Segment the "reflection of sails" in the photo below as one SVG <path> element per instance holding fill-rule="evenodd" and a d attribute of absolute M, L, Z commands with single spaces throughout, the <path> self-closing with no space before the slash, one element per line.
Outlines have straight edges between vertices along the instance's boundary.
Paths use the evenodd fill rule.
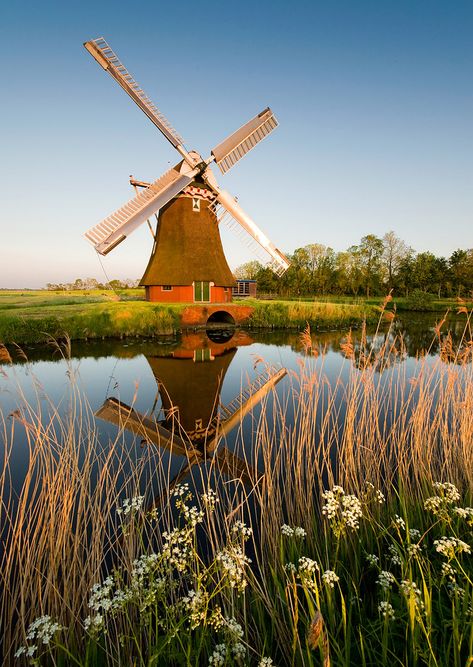
<path fill-rule="evenodd" d="M 232 476 L 237 475 L 244 480 L 257 477 L 246 461 L 237 456 L 226 447 L 218 447 L 220 442 L 263 398 L 287 374 L 285 369 L 276 370 L 269 367 L 262 373 L 226 406 L 221 404 L 220 395 L 224 377 L 239 345 L 248 345 L 254 341 L 245 333 L 239 331 L 230 341 L 212 342 L 203 333 L 184 336 L 180 346 L 166 356 L 150 355 L 146 357 L 156 379 L 164 413 L 164 419 L 159 420 L 145 415 L 115 398 L 108 398 L 95 415 L 139 435 L 147 442 L 166 448 L 173 454 L 187 457 L 187 464 L 171 482 L 171 487 L 187 475 L 192 466 L 205 462 L 211 455 L 215 460 L 220 472 Z"/>

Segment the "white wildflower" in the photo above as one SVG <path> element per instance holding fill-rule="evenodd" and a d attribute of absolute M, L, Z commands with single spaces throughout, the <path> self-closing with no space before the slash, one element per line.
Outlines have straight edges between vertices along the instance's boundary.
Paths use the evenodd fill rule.
<path fill-rule="evenodd" d="M 411 541 L 415 541 L 420 539 L 421 535 L 421 533 L 418 529 L 412 528 L 410 528 L 409 531 L 409 537 Z"/>
<path fill-rule="evenodd" d="M 84 621 L 84 627 L 87 632 L 91 634 L 95 634 L 103 628 L 104 624 L 104 618 L 102 614 L 98 613 L 92 616 L 87 616 Z"/>
<path fill-rule="evenodd" d="M 295 527 L 294 530 L 294 535 L 296 538 L 303 539 L 305 538 L 307 533 L 306 532 L 304 528 L 300 527 Z"/>
<path fill-rule="evenodd" d="M 116 508 L 117 514 L 122 514 L 125 516 L 131 513 L 136 513 L 142 508 L 144 500 L 144 496 L 141 495 L 130 498 L 132 499 L 125 498 L 122 503 L 121 507 Z"/>
<path fill-rule="evenodd" d="M 470 546 L 461 540 L 457 538 L 453 537 L 447 538 L 448 537 L 443 537 L 439 539 L 434 541 L 434 544 L 436 551 L 446 557 L 450 560 L 455 558 L 457 553 L 463 553 L 470 554 L 471 550 Z"/>
<path fill-rule="evenodd" d="M 216 630 L 217 630 L 224 626 L 226 621 L 219 606 L 217 606 L 212 612 L 208 620 L 208 624 Z"/>
<path fill-rule="evenodd" d="M 405 530 L 406 526 L 404 519 L 401 516 L 397 515 L 396 514 L 393 520 L 394 525 L 402 530 Z"/>
<path fill-rule="evenodd" d="M 284 567 L 285 571 L 289 574 L 296 574 L 297 570 L 297 568 L 295 564 L 291 562 L 289 562 L 284 565 Z"/>
<path fill-rule="evenodd" d="M 342 487 L 336 486 L 330 491 L 326 491 L 321 495 L 325 501 L 322 512 L 330 522 L 335 535 L 339 537 L 346 532 L 347 529 L 354 531 L 358 530 L 359 526 L 359 521 L 363 514 L 361 501 L 355 495 L 349 494 L 345 495 Z"/>
<path fill-rule="evenodd" d="M 338 576 L 335 572 L 330 570 L 326 570 L 322 575 L 322 577 L 321 577 L 325 584 L 332 588 L 334 588 L 335 582 L 336 584 L 339 580 Z"/>
<path fill-rule="evenodd" d="M 307 557 L 304 556 L 299 558 L 298 567 L 299 573 L 314 574 L 320 570 L 319 566 L 317 562 Z"/>
<path fill-rule="evenodd" d="M 189 500 L 192 496 L 189 489 L 189 484 L 187 483 L 183 483 L 181 484 L 177 484 L 174 488 L 172 495 L 176 497 L 190 496 Z"/>
<path fill-rule="evenodd" d="M 232 528 L 232 533 L 241 536 L 244 540 L 248 540 L 250 536 L 251 536 L 253 532 L 252 528 L 247 526 L 244 522 L 240 521 L 236 521 Z"/>
<path fill-rule="evenodd" d="M 391 572 L 382 570 L 379 574 L 378 578 L 376 583 L 381 586 L 385 590 L 390 588 L 395 582 L 395 577 Z"/>
<path fill-rule="evenodd" d="M 385 618 L 389 620 L 393 620 L 395 618 L 395 614 L 393 606 L 388 602 L 386 601 L 381 601 L 378 605 L 378 612 Z"/>
<path fill-rule="evenodd" d="M 300 557 L 298 563 L 298 576 L 303 584 L 309 589 L 316 593 L 317 589 L 317 583 L 315 579 L 316 574 L 319 572 L 319 566 L 317 562 L 307 557 Z"/>
<path fill-rule="evenodd" d="M 208 490 L 201 495 L 202 503 L 207 507 L 210 512 L 214 511 L 216 504 L 220 501 L 216 493 L 213 489 L 209 488 Z"/>
<path fill-rule="evenodd" d="M 281 527 L 281 533 L 282 535 L 287 537 L 291 537 L 294 535 L 294 531 L 289 525 L 285 524 L 284 523 Z"/>
<path fill-rule="evenodd" d="M 424 609 L 424 604 L 422 600 L 422 595 L 421 591 L 415 582 L 408 580 L 402 580 L 400 585 L 400 589 L 403 594 L 410 600 L 414 601 L 417 608 L 421 611 Z"/>
<path fill-rule="evenodd" d="M 418 544 L 409 544 L 407 548 L 407 552 L 410 557 L 418 557 L 421 553 L 421 546 Z"/>
<path fill-rule="evenodd" d="M 225 664 L 227 652 L 227 648 L 225 644 L 220 644 L 215 646 L 214 652 L 212 654 L 209 659 L 209 667 L 220 667 Z"/>
<path fill-rule="evenodd" d="M 231 545 L 216 555 L 216 561 L 220 563 L 224 571 L 224 575 L 228 578 L 229 583 L 231 587 L 236 589 L 241 592 L 243 591 L 247 584 L 245 573 L 245 566 L 252 562 L 243 552 L 241 548 L 238 546 Z"/>
<path fill-rule="evenodd" d="M 243 659 L 245 657 L 246 653 L 246 647 L 240 642 L 238 642 L 233 645 L 232 650 L 233 655 L 234 655 L 236 660 L 239 661 Z"/>
<path fill-rule="evenodd" d="M 460 494 L 457 488 L 454 484 L 446 482 L 435 482 L 433 485 L 436 490 L 439 491 L 445 500 L 450 503 L 457 502 L 460 498 Z"/>
<path fill-rule="evenodd" d="M 379 561 L 379 557 L 377 555 L 373 554 L 367 554 L 366 557 L 366 559 L 370 565 L 375 566 L 377 565 Z"/>
<path fill-rule="evenodd" d="M 193 589 L 188 592 L 187 596 L 183 598 L 183 602 L 187 611 L 189 612 L 189 622 L 191 629 L 197 628 L 200 624 L 205 622 L 207 617 L 208 603 L 209 597 L 207 592 L 202 590 L 194 591 Z"/>
<path fill-rule="evenodd" d="M 401 560 L 398 549 L 397 548 L 394 544 L 389 544 L 388 549 L 391 555 L 390 559 L 393 565 L 399 565 L 401 564 Z"/>
<path fill-rule="evenodd" d="M 262 657 L 259 663 L 258 662 L 258 667 L 274 667 L 274 663 L 271 657 Z"/>
<path fill-rule="evenodd" d="M 450 581 L 447 585 L 448 592 L 451 598 L 456 596 L 460 598 L 463 598 L 465 594 L 465 590 L 454 581 Z"/>
<path fill-rule="evenodd" d="M 469 526 L 473 526 L 473 508 L 471 507 L 464 507 L 466 508 L 459 507 L 455 507 L 453 510 L 455 514 L 456 514 L 460 517 L 466 520 Z"/>
<path fill-rule="evenodd" d="M 452 565 L 451 564 L 447 562 L 443 562 L 442 564 L 441 571 L 442 576 L 449 579 L 450 581 L 454 582 L 456 579 L 456 572 Z"/>
<path fill-rule="evenodd" d="M 180 572 L 185 571 L 192 559 L 192 532 L 189 528 L 185 529 L 174 528 L 170 533 L 166 532 L 163 533 L 164 542 L 161 554 L 164 559 L 168 562 L 171 567 L 175 567 Z"/>
<path fill-rule="evenodd" d="M 226 628 L 233 639 L 240 639 L 243 637 L 244 633 L 242 626 L 234 619 L 236 618 L 231 618 L 225 617 Z"/>

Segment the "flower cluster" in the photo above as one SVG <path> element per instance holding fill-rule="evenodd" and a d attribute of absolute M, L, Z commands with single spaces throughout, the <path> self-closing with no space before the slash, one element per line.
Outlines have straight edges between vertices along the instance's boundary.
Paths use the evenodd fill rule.
<path fill-rule="evenodd" d="M 381 601 L 378 605 L 378 611 L 385 619 L 392 620 L 395 618 L 395 614 L 393 606 L 387 601 Z"/>
<path fill-rule="evenodd" d="M 15 657 L 19 657 L 25 655 L 30 658 L 33 658 L 41 645 L 45 646 L 49 645 L 55 634 L 64 628 L 57 623 L 53 621 L 49 615 L 45 615 L 38 618 L 29 625 L 26 636 L 27 643 L 26 646 L 19 647 L 15 654 Z"/>
<path fill-rule="evenodd" d="M 205 507 L 207 507 L 210 512 L 214 511 L 217 503 L 219 502 L 219 498 L 214 490 L 209 488 L 208 490 L 201 495 L 201 499 Z"/>
<path fill-rule="evenodd" d="M 253 532 L 252 528 L 247 526 L 244 522 L 240 521 L 236 521 L 232 528 L 232 533 L 236 535 L 241 536 L 244 540 L 248 540 L 251 536 Z"/>
<path fill-rule="evenodd" d="M 390 589 L 395 582 L 395 577 L 391 572 L 382 570 L 379 574 L 378 578 L 376 583 L 380 586 L 385 590 Z"/>
<path fill-rule="evenodd" d="M 424 611 L 424 604 L 422 600 L 422 594 L 419 588 L 415 582 L 408 580 L 402 580 L 400 586 L 400 590 L 406 597 L 409 601 L 413 601 L 418 611 Z"/>
<path fill-rule="evenodd" d="M 394 544 L 389 544 L 388 548 L 390 555 L 391 553 L 390 560 L 393 565 L 400 565 L 401 563 L 401 558 L 399 554 L 398 548 Z"/>
<path fill-rule="evenodd" d="M 227 649 L 226 645 L 223 643 L 215 646 L 215 648 L 212 654 L 209 659 L 209 667 L 220 667 L 224 665 L 226 661 Z"/>
<path fill-rule="evenodd" d="M 379 557 L 377 555 L 373 554 L 367 554 L 366 557 L 366 559 L 371 566 L 375 566 L 377 565 L 379 561 Z"/>
<path fill-rule="evenodd" d="M 294 537 L 302 539 L 306 537 L 306 532 L 304 528 L 300 527 L 292 527 L 287 524 L 283 524 L 281 527 L 281 534 L 286 537 Z"/>
<path fill-rule="evenodd" d="M 204 590 L 198 590 L 197 592 L 191 589 L 182 601 L 186 610 L 189 614 L 189 622 L 191 629 L 197 628 L 200 624 L 206 622 L 208 607 L 209 598 L 208 593 Z"/>
<path fill-rule="evenodd" d="M 117 514 L 127 516 L 125 515 L 136 513 L 141 510 L 144 500 L 144 496 L 140 495 L 130 498 L 132 499 L 125 498 L 122 503 L 121 507 L 116 508 Z"/>
<path fill-rule="evenodd" d="M 424 508 L 440 518 L 447 519 L 452 508 L 451 506 L 460 499 L 460 494 L 456 486 L 448 482 L 435 482 L 433 485 L 438 494 L 438 495 L 427 498 L 424 502 Z"/>
<path fill-rule="evenodd" d="M 245 574 L 245 567 L 252 562 L 244 553 L 242 549 L 236 545 L 229 545 L 226 549 L 216 554 L 216 561 L 220 563 L 223 569 L 224 576 L 227 576 L 230 586 L 241 592 L 246 588 L 247 582 Z"/>
<path fill-rule="evenodd" d="M 303 584 L 309 589 L 315 592 L 317 591 L 317 587 L 316 576 L 319 572 L 320 568 L 317 562 L 307 557 L 304 556 L 299 558 L 298 565 L 298 570 L 297 574 Z"/>
<path fill-rule="evenodd" d="M 335 583 L 339 582 L 339 578 L 338 576 L 335 572 L 330 570 L 326 570 L 322 575 L 322 577 L 321 577 L 325 584 L 331 588 L 334 588 Z"/>
<path fill-rule="evenodd" d="M 183 572 L 187 569 L 192 557 L 192 530 L 175 528 L 170 532 L 164 532 L 163 535 L 164 542 L 162 550 L 162 555 L 168 562 L 171 567 L 175 567 L 179 572 Z"/>
<path fill-rule="evenodd" d="M 399 515 L 395 515 L 393 522 L 394 526 L 402 530 L 405 530 L 406 526 L 404 519 L 400 516 Z"/>
<path fill-rule="evenodd" d="M 437 552 L 441 554 L 450 560 L 454 559 L 458 553 L 463 553 L 470 554 L 471 550 L 470 546 L 461 540 L 457 538 L 453 537 L 443 537 L 439 539 L 434 541 L 434 546 Z"/>
<path fill-rule="evenodd" d="M 434 482 L 433 486 L 439 493 L 447 502 L 452 503 L 457 502 L 460 498 L 460 494 L 457 488 L 454 484 L 447 482 Z"/>
<path fill-rule="evenodd" d="M 321 511 L 329 521 L 337 538 L 343 535 L 347 530 L 356 531 L 359 527 L 359 521 L 363 514 L 361 501 L 354 495 L 345 493 L 342 487 L 335 485 L 331 491 L 325 491 L 322 496 L 326 502 Z"/>
<path fill-rule="evenodd" d="M 459 507 L 455 507 L 452 511 L 460 517 L 466 520 L 469 526 L 473 526 L 473 508 L 471 507 L 464 507 L 466 508 Z"/>
<path fill-rule="evenodd" d="M 372 499 L 379 504 L 383 504 L 385 501 L 385 497 L 383 493 L 378 489 L 376 489 L 374 485 L 370 482 L 365 482 L 364 500 L 368 501 Z"/>

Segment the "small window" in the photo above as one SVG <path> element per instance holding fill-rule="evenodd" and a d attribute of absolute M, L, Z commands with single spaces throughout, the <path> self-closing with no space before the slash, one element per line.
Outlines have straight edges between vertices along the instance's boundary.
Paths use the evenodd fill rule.
<path fill-rule="evenodd" d="M 173 289 L 171 285 L 163 285 L 162 287 L 162 291 L 172 291 L 172 289 Z"/>

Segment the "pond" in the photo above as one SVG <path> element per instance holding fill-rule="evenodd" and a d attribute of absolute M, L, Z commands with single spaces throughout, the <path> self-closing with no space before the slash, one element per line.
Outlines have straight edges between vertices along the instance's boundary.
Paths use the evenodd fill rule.
<path fill-rule="evenodd" d="M 166 462 L 171 479 L 181 479 L 189 467 L 188 448 L 191 443 L 198 453 L 213 451 L 232 456 L 233 471 L 244 467 L 235 451 L 236 433 L 244 443 L 245 457 L 252 459 L 251 444 L 252 434 L 266 391 L 276 386 L 278 401 L 284 402 L 285 423 L 290 429 L 294 420 L 294 403 L 284 401 L 295 373 L 300 372 L 302 360 L 311 357 L 311 370 L 331 388 L 331 393 L 321 396 L 315 415 L 321 417 L 330 401 L 339 403 L 335 425 L 340 430 L 346 418 L 343 391 L 357 367 L 372 365 L 376 384 L 381 387 L 386 374 L 391 385 L 402 377 L 404 392 L 419 368 L 418 358 L 422 354 L 424 367 L 444 363 L 460 367 L 453 351 L 466 343 L 464 318 L 450 316 L 443 325 L 441 336 L 436 335 L 436 315 L 408 313 L 376 330 L 345 332 L 336 331 L 312 334 L 310 351 L 304 336 L 296 332 L 211 331 L 189 332 L 178 338 L 164 339 L 158 342 L 138 339 L 72 343 L 70 351 L 56 346 L 12 352 L 13 364 L 0 366 L 0 403 L 5 425 L 5 440 L 11 420 L 6 416 L 21 413 L 26 404 L 36 417 L 41 412 L 51 420 L 51 413 L 62 415 L 71 410 L 71 397 L 82 404 L 80 410 L 94 414 L 100 442 L 104 445 L 115 438 L 125 419 L 125 436 L 131 444 L 134 434 L 142 444 L 154 436 L 151 432 L 159 425 L 158 441 L 167 458 L 171 439 L 175 441 L 173 453 Z M 20 486 L 28 466 L 28 445 L 24 430 L 17 428 L 10 468 L 13 487 Z M 397 396 L 381 406 L 378 418 L 392 424 L 392 412 L 402 397 Z M 256 398 L 248 405 L 248 398 L 259 391 Z M 218 444 L 224 435 L 225 447 Z"/>

